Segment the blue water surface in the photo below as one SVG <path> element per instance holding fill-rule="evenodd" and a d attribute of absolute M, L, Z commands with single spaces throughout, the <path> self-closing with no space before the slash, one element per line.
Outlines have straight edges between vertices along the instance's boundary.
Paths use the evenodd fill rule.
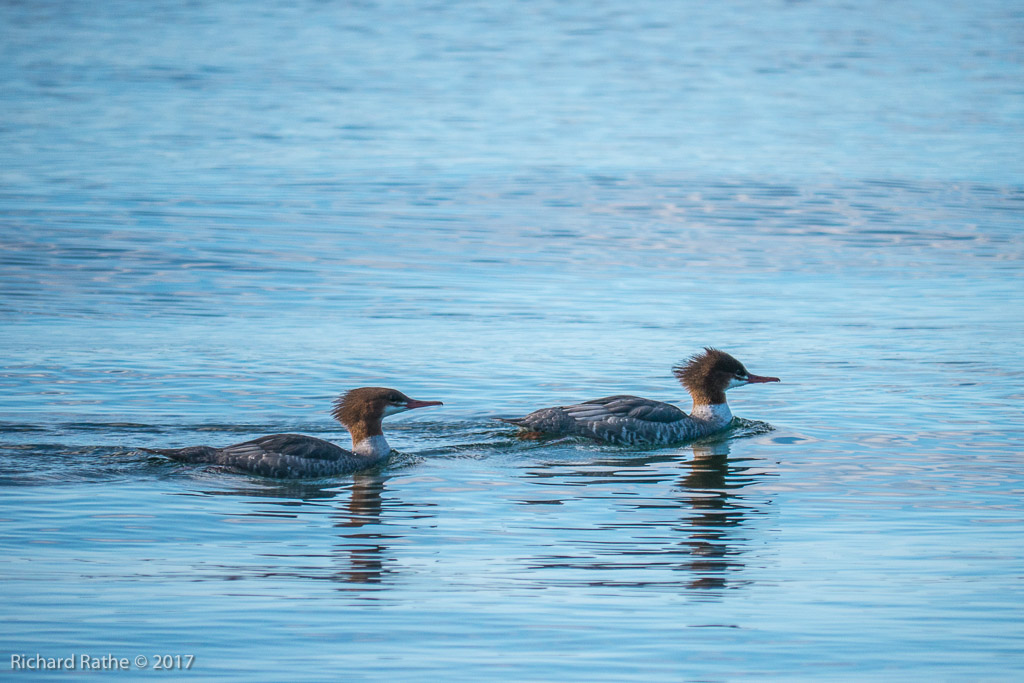
<path fill-rule="evenodd" d="M 1024 421 L 1020 341 L 1024 332 L 1024 14 L 1014 2 L 480 2 L 112 2 L 0 3 L 0 671 L 14 668 L 10 655 L 128 657 L 189 654 L 195 680 L 1015 680 L 1024 676 Z M 575 441 L 525 442 L 492 418 L 622 392 L 689 405 L 669 368 L 708 344 L 783 382 L 730 391 L 734 427 L 695 444 L 640 450 Z M 233 443 L 271 432 L 301 432 L 348 444 L 328 410 L 339 392 L 361 385 L 388 385 L 446 406 L 390 419 L 385 429 L 398 453 L 386 468 L 330 480 L 283 482 L 166 461 L 139 448 Z"/>

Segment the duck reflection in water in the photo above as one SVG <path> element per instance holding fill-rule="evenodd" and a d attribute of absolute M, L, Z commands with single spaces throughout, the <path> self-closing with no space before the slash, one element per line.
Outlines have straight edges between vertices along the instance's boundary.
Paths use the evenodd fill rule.
<path fill-rule="evenodd" d="M 532 570 L 554 571 L 587 569 L 588 586 L 678 587 L 708 591 L 708 595 L 742 584 L 743 556 L 750 552 L 757 532 L 749 523 L 765 514 L 764 505 L 770 503 L 749 489 L 766 475 L 763 460 L 731 460 L 729 440 L 692 444 L 693 458 L 684 461 L 680 452 L 589 460 L 582 469 L 580 463 L 549 462 L 528 472 L 528 477 L 546 492 L 570 487 L 575 491 L 586 490 L 585 501 L 601 501 L 587 518 L 563 529 L 564 535 L 554 553 L 528 559 Z M 536 503 L 578 505 L 576 499 L 549 495 L 540 500 L 523 500 L 527 505 Z"/>
<path fill-rule="evenodd" d="M 688 586 L 695 589 L 720 589 L 728 587 L 730 581 L 744 565 L 739 558 L 743 555 L 742 544 L 748 539 L 737 537 L 737 531 L 744 523 L 751 508 L 741 503 L 742 499 L 736 491 L 756 482 L 765 473 L 751 461 L 729 460 L 729 441 L 693 446 L 694 458 L 689 464 L 689 472 L 679 480 L 679 485 L 694 513 L 684 521 L 689 535 L 681 544 L 692 558 L 681 567 L 692 573 L 693 577 Z"/>
<path fill-rule="evenodd" d="M 338 505 L 331 515 L 334 519 L 332 526 L 339 531 L 331 556 L 335 561 L 332 567 L 318 566 L 325 556 L 320 553 L 301 554 L 290 548 L 262 556 L 267 561 L 256 576 L 293 576 L 297 578 L 337 581 L 346 584 L 366 584 L 381 583 L 388 572 L 387 563 L 388 539 L 397 537 L 384 535 L 375 529 L 381 522 L 384 499 L 385 483 L 389 477 L 379 473 L 354 474 L 350 486 L 341 486 L 336 482 L 321 484 L 306 482 L 267 483 L 266 479 L 253 480 L 252 485 L 224 490 L 204 490 L 203 494 L 221 496 L 240 496 L 260 499 L 259 507 L 243 516 L 254 521 L 266 521 L 270 518 L 308 519 L 302 512 L 308 513 L 329 501 L 337 501 Z M 234 578 L 251 578 L 252 568 L 225 567 Z M 280 538 L 281 544 L 287 544 L 293 539 L 289 536 Z M 271 566 L 270 561 L 290 563 Z M 347 503 L 342 497 L 348 494 Z"/>
<path fill-rule="evenodd" d="M 383 506 L 383 494 L 387 477 L 377 474 L 356 474 L 353 479 L 350 498 L 345 512 L 339 511 L 334 527 L 345 530 L 339 534 L 335 552 L 336 556 L 349 558 L 347 571 L 337 573 L 334 579 L 357 584 L 381 583 L 384 576 L 389 570 L 385 568 L 387 549 L 386 541 L 397 537 L 386 535 L 374 529 L 380 525 Z"/>

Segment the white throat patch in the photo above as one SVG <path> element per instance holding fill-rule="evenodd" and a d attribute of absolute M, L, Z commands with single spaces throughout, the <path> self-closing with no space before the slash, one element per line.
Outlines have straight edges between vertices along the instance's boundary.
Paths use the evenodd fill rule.
<path fill-rule="evenodd" d="M 374 435 L 366 438 L 358 442 L 353 444 L 353 452 L 358 455 L 378 459 L 385 457 L 390 454 L 391 449 L 383 435 Z"/>
<path fill-rule="evenodd" d="M 707 422 L 717 426 L 723 426 L 727 424 L 731 421 L 733 416 L 727 403 L 721 403 L 719 404 L 705 404 L 694 406 L 690 415 L 691 418 Z"/>
<path fill-rule="evenodd" d="M 409 409 L 405 406 L 401 405 L 396 405 L 388 404 L 385 408 L 383 412 L 384 417 L 407 411 Z"/>

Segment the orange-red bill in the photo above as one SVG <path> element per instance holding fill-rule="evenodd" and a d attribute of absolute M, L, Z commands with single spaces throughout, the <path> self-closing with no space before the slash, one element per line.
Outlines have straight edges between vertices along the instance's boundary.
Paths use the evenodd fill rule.
<path fill-rule="evenodd" d="M 443 405 L 442 401 L 422 401 L 413 399 L 409 399 L 409 400 L 406 406 L 409 409 L 419 408 L 432 406 Z"/>

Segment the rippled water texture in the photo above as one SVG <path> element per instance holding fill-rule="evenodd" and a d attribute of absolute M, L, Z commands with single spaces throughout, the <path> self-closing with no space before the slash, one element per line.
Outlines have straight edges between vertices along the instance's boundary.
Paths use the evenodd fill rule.
<path fill-rule="evenodd" d="M 0 4 L 0 596 L 0 670 L 11 655 L 193 655 L 196 679 L 343 680 L 1012 680 L 1024 677 L 1021 363 L 1024 176 L 1024 16 L 1013 3 L 674 3 L 636 2 L 426 3 L 122 2 Z M 642 450 L 575 441 L 520 441 L 493 417 L 622 392 L 688 405 L 669 368 L 706 344 L 732 351 L 752 371 L 784 380 L 729 392 L 736 421 L 730 431 L 693 444 Z M 166 461 L 139 448 L 233 443 L 267 433 L 302 432 L 348 444 L 327 411 L 341 390 L 380 384 L 446 405 L 390 419 L 385 430 L 399 453 L 387 468 L 332 480 L 283 482 Z"/>

